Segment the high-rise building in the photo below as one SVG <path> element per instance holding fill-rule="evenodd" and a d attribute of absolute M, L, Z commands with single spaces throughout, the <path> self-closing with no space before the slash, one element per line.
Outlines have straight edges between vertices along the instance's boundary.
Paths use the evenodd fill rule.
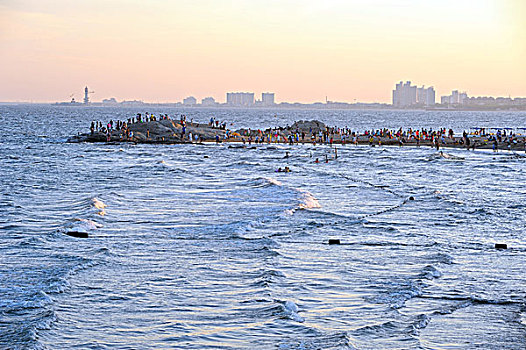
<path fill-rule="evenodd" d="M 425 105 L 428 106 L 435 106 L 436 102 L 436 93 L 433 87 L 429 87 L 428 89 L 427 87 L 426 101 Z"/>
<path fill-rule="evenodd" d="M 275 103 L 275 94 L 273 93 L 262 93 L 262 105 L 265 106 L 273 106 Z"/>
<path fill-rule="evenodd" d="M 459 98 L 459 91 L 457 90 L 453 90 L 451 95 L 450 98 L 450 104 L 459 104 L 460 99 Z"/>
<path fill-rule="evenodd" d="M 424 102 L 425 102 L 427 95 L 427 89 L 423 86 L 417 88 L 417 93 L 416 102 L 417 104 L 421 104 Z"/>
<path fill-rule="evenodd" d="M 397 86 L 393 92 L 393 106 L 399 108 L 404 108 L 418 105 L 423 106 L 431 106 L 435 104 L 435 92 L 433 87 L 425 88 L 424 86 L 417 88 L 416 86 L 412 86 L 410 81 L 403 83 L 402 81 L 395 85 Z"/>
<path fill-rule="evenodd" d="M 426 88 L 423 86 L 419 88 L 417 88 L 417 99 L 416 103 L 419 105 L 426 106 L 426 107 L 435 105 L 435 98 L 436 98 L 434 89 L 435 88 L 431 87 Z"/>
<path fill-rule="evenodd" d="M 441 104 L 448 105 L 461 105 L 465 104 L 468 99 L 468 96 L 466 92 L 460 92 L 457 90 L 453 90 L 451 94 L 451 95 L 441 97 Z"/>
<path fill-rule="evenodd" d="M 404 84 L 401 80 L 396 86 L 395 90 L 393 90 L 393 106 L 401 108 L 408 107 L 416 104 L 417 98 L 417 86 L 412 86 L 410 81 L 405 82 Z"/>
<path fill-rule="evenodd" d="M 232 106 L 240 107 L 241 106 L 246 107 L 250 107 L 254 105 L 254 93 L 242 92 L 230 92 L 232 93 L 227 93 L 227 105 Z"/>

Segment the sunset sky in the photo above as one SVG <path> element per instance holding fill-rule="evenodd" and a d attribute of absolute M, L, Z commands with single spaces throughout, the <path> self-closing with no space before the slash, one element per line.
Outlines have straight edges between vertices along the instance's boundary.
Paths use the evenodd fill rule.
<path fill-rule="evenodd" d="M 139 99 L 149 102 L 180 101 L 191 94 L 199 99 L 210 96 L 223 103 L 228 91 L 275 92 L 277 101 L 308 102 L 325 101 L 325 96 L 334 101 L 390 102 L 395 82 L 409 80 L 418 85 L 434 86 L 438 96 L 449 94 L 452 89 L 466 90 L 469 95 L 526 96 L 526 0 L 230 0 L 97 0 L 83 1 L 61 0 L 0 0 L 0 101 L 24 101 L 45 102 L 66 101 L 73 92 L 80 101 L 85 84 L 96 92 L 90 97 L 96 101 L 111 97 L 118 99 Z"/>

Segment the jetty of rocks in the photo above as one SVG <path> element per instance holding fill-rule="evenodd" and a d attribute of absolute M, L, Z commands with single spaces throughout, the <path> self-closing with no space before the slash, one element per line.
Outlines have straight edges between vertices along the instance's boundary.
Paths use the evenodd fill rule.
<path fill-rule="evenodd" d="M 72 136 L 68 142 L 102 142 L 119 143 L 123 142 L 164 144 L 199 143 L 207 142 L 226 143 L 251 143 L 322 144 L 357 144 L 375 146 L 389 145 L 396 146 L 425 146 L 436 147 L 437 142 L 439 147 L 448 147 L 478 149 L 491 149 L 521 151 L 526 151 L 525 135 L 515 135 L 497 140 L 497 136 L 490 134 L 446 135 L 445 129 L 437 133 L 415 136 L 415 130 L 406 131 L 382 129 L 379 133 L 370 131 L 358 132 L 345 129 L 327 127 L 323 122 L 315 120 L 309 121 L 297 121 L 291 126 L 268 128 L 264 130 L 258 129 L 240 129 L 235 131 L 229 130 L 224 125 L 189 122 L 166 118 L 162 119 L 127 123 L 124 128 L 103 127 L 97 130 Z"/>

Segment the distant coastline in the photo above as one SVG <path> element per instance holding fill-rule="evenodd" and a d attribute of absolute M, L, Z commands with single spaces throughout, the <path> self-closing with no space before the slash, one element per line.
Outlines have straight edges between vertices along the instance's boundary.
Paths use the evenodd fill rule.
<path fill-rule="evenodd" d="M 87 104 L 76 102 L 75 103 L 67 102 L 46 103 L 40 102 L 0 102 L 0 105 L 6 106 L 27 105 L 32 105 L 66 107 L 106 107 L 123 108 L 154 107 L 173 108 L 196 109 L 209 109 L 213 110 L 228 109 L 233 109 L 242 110 L 246 109 L 263 110 L 293 110 L 297 109 L 308 110 L 384 110 L 407 111 L 436 111 L 434 112 L 464 111 L 525 112 L 526 106 L 488 106 L 484 107 L 480 106 L 444 107 L 439 106 L 435 107 L 418 107 L 414 106 L 410 108 L 397 108 L 390 104 L 377 103 L 337 104 L 313 103 L 314 104 L 294 103 L 281 103 L 270 106 L 234 106 L 222 104 L 214 106 L 192 105 L 185 105 L 181 103 L 164 103 L 132 102 L 128 103 L 124 103 L 108 104 L 95 102 Z"/>

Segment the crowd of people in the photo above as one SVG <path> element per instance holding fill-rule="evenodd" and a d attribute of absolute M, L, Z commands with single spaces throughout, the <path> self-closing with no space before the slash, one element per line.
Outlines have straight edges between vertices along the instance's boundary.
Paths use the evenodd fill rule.
<path fill-rule="evenodd" d="M 263 129 L 243 129 L 236 132 L 227 129 L 227 122 L 211 117 L 208 123 L 208 128 L 220 130 L 222 132 L 216 132 L 214 138 L 217 143 L 225 141 L 240 141 L 244 144 L 283 143 L 294 144 L 305 143 L 333 145 L 335 143 L 368 144 L 372 146 L 382 145 L 382 143 L 403 145 L 409 143 L 418 146 L 423 143 L 439 150 L 442 146 L 454 144 L 473 149 L 480 145 L 471 138 L 489 137 L 487 141 L 491 142 L 495 151 L 499 149 L 499 144 L 503 143 L 509 145 L 520 141 L 516 134 L 505 129 L 499 129 L 493 134 L 488 134 L 484 128 L 479 128 L 474 132 L 468 133 L 464 131 L 461 137 L 456 137 L 452 129 L 442 128 L 438 129 L 426 128 L 416 129 L 410 128 L 391 129 L 387 128 L 367 130 L 360 132 L 347 127 L 343 128 L 326 126 L 305 128 L 285 126 Z M 159 114 L 159 116 L 146 112 L 144 115 L 140 113 L 124 121 L 110 120 L 106 125 L 99 121 L 92 121 L 90 126 L 91 136 L 96 132 L 105 134 L 108 142 L 116 130 L 120 139 L 132 139 L 134 135 L 130 129 L 131 125 L 138 123 L 146 123 L 162 120 L 175 120 L 181 125 L 180 134 L 180 140 L 188 142 L 214 141 L 204 139 L 195 130 L 201 126 L 197 123 L 193 123 L 193 118 L 188 124 L 186 115 L 181 115 L 177 118 L 172 119 L 168 114 Z M 151 138 L 148 128 L 146 134 L 147 139 Z M 189 126 L 193 127 L 194 134 L 188 130 Z"/>
<path fill-rule="evenodd" d="M 436 130 L 428 129 L 409 129 L 405 130 L 401 128 L 397 130 L 384 129 L 372 130 L 367 130 L 361 133 L 348 128 L 326 127 L 323 129 L 313 130 L 311 126 L 308 131 L 297 129 L 294 130 L 290 127 L 277 127 L 264 130 L 259 129 L 255 130 L 248 129 L 242 130 L 240 135 L 242 143 L 284 143 L 295 144 L 308 142 L 315 144 L 330 144 L 339 143 L 343 144 L 350 143 L 357 144 L 366 140 L 371 145 L 380 144 L 387 141 L 396 141 L 400 146 L 408 142 L 413 142 L 419 145 L 421 141 L 429 141 L 437 147 L 444 145 L 448 142 L 455 142 L 454 133 L 452 129 L 440 129 Z M 231 133 L 227 133 L 227 138 L 238 136 Z"/>
<path fill-rule="evenodd" d="M 201 126 L 197 123 L 194 124 L 192 118 L 188 123 L 186 115 L 181 115 L 177 120 L 176 118 L 172 119 L 168 114 L 159 114 L 159 116 L 147 112 L 143 114 L 139 113 L 135 116 L 123 121 L 118 120 L 114 121 L 113 119 L 105 124 L 100 121 L 92 121 L 90 127 L 90 132 L 92 136 L 96 133 L 100 133 L 105 134 L 108 142 L 111 140 L 112 135 L 116 132 L 118 132 L 119 140 L 132 139 L 134 135 L 130 128 L 134 124 L 146 123 L 164 120 L 173 120 L 178 122 L 181 126 L 180 136 L 182 140 L 193 142 L 199 142 L 204 141 L 200 135 L 194 134 L 188 131 L 188 126 L 197 127 Z M 227 132 L 231 132 L 225 128 L 227 128 L 227 122 L 218 120 L 212 116 L 207 127 L 214 129 L 223 130 Z M 150 133 L 148 128 L 145 133 L 148 140 L 150 137 Z"/>
<path fill-rule="evenodd" d="M 133 117 L 129 118 L 125 121 L 115 120 L 117 121 L 111 120 L 106 124 L 105 124 L 100 121 L 92 121 L 90 127 L 91 136 L 96 132 L 105 134 L 109 143 L 112 134 L 115 130 L 119 132 L 120 139 L 131 139 L 133 136 L 133 132 L 129 128 L 130 125 L 137 123 L 147 123 L 152 121 L 165 120 L 171 118 L 166 114 L 160 114 L 158 117 L 153 114 L 146 112 L 144 115 L 140 113 Z M 181 116 L 182 121 L 183 116 Z"/>

